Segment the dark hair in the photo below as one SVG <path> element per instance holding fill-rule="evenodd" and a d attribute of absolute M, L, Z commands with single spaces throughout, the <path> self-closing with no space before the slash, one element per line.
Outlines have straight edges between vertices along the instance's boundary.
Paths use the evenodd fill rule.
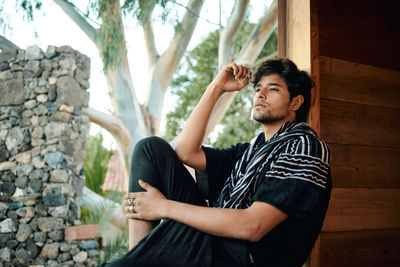
<path fill-rule="evenodd" d="M 285 82 L 288 88 L 290 95 L 290 99 L 301 94 L 304 98 L 304 102 L 301 106 L 296 112 L 296 121 L 305 122 L 307 118 L 307 114 L 310 106 L 311 90 L 312 86 L 313 86 L 312 81 L 308 73 L 304 71 L 300 71 L 295 64 L 290 60 L 286 58 L 282 58 L 280 59 L 268 60 L 264 62 L 258 67 L 254 76 L 253 82 L 255 87 L 263 76 L 275 73 L 279 75 Z"/>

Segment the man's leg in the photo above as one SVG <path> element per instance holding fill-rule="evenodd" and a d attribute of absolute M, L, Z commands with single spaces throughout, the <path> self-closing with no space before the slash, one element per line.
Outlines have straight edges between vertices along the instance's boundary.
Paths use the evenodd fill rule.
<path fill-rule="evenodd" d="M 192 177 L 187 170 L 179 160 L 175 152 L 169 144 L 164 140 L 158 137 L 150 137 L 139 141 L 135 147 L 132 157 L 130 178 L 129 187 L 129 192 L 145 191 L 138 185 L 138 180 L 141 179 L 155 187 L 169 199 L 175 200 L 187 203 L 199 205 L 206 205 L 200 194 L 188 192 L 199 191 L 197 186 Z M 131 249 L 159 223 L 157 222 L 129 219 L 129 249 Z"/>

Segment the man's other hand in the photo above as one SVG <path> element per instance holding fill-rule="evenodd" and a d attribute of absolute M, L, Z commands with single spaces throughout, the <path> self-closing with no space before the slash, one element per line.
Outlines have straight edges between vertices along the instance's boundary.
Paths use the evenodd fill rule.
<path fill-rule="evenodd" d="M 152 221 L 163 219 L 163 213 L 167 204 L 165 196 L 158 190 L 154 187 L 147 183 L 139 179 L 139 185 L 147 191 L 145 192 L 126 193 L 124 203 L 125 208 L 124 209 L 127 217 L 131 219 L 138 219 Z"/>
<path fill-rule="evenodd" d="M 223 67 L 219 72 L 211 83 L 211 84 L 225 92 L 238 91 L 245 87 L 249 82 L 251 78 L 251 71 L 247 67 L 242 65 L 238 65 L 234 63 L 232 63 Z"/>

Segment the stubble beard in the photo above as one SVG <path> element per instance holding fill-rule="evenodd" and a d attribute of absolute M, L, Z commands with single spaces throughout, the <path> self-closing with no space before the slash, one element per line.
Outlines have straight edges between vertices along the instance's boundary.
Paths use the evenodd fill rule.
<path fill-rule="evenodd" d="M 289 105 L 290 104 L 288 104 L 286 112 L 278 114 L 273 114 L 272 115 L 271 110 L 267 110 L 267 111 L 263 113 L 261 112 L 259 113 L 253 110 L 253 112 L 252 116 L 254 120 L 262 124 L 268 124 L 283 120 L 284 119 L 290 114 Z"/>

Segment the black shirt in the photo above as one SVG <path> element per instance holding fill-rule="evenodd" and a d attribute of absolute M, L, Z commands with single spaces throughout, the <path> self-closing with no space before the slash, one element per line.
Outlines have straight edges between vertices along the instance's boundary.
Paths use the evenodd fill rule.
<path fill-rule="evenodd" d="M 251 196 L 252 202 L 261 201 L 274 206 L 289 215 L 287 219 L 281 223 L 268 233 L 258 242 L 249 242 L 248 248 L 249 259 L 257 266 L 266 266 L 271 267 L 275 266 L 284 267 L 302 266 L 309 254 L 321 229 L 330 198 L 331 184 L 329 172 L 329 150 L 326 144 L 315 137 L 306 135 L 294 138 L 285 143 L 276 153 L 268 169 L 263 172 L 263 176 L 258 179 L 255 190 Z M 206 157 L 208 188 L 207 198 L 212 201 L 217 198 L 236 161 L 238 161 L 249 146 L 249 143 L 240 143 L 225 149 L 203 147 Z"/>

